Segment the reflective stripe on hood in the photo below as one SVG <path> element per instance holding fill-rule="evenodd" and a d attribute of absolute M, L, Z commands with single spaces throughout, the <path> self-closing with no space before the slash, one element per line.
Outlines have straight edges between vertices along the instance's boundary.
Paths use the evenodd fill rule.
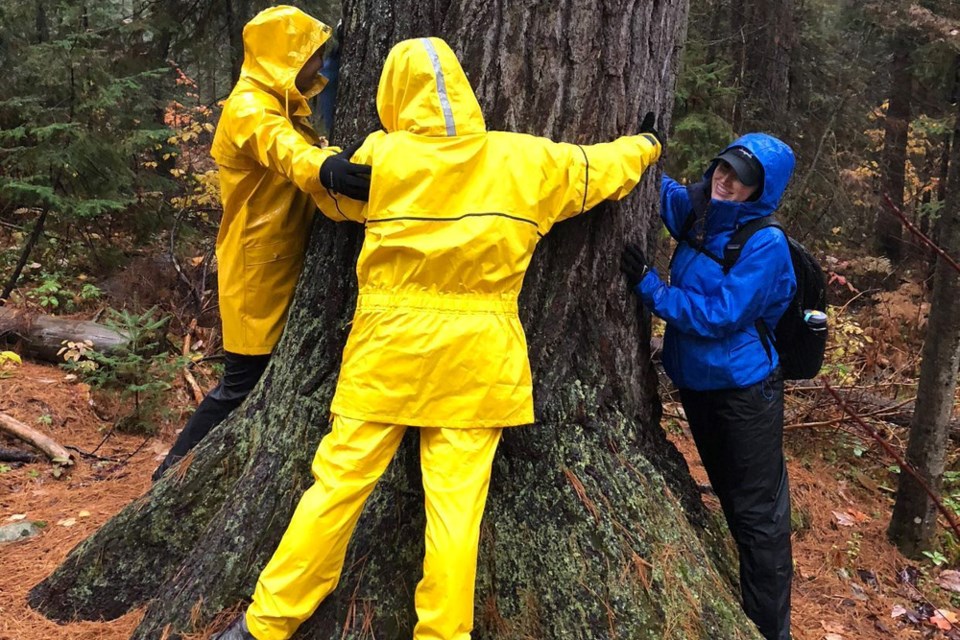
<path fill-rule="evenodd" d="M 401 42 L 390 52 L 380 78 L 377 96 L 377 107 L 381 122 L 387 132 L 405 131 L 425 136 L 461 136 L 486 132 L 486 127 L 478 101 L 456 56 L 447 43 L 438 38 L 422 38 Z"/>

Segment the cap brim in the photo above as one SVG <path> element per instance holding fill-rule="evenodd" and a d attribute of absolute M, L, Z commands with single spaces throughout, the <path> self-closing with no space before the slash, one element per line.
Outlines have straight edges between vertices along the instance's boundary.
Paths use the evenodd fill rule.
<path fill-rule="evenodd" d="M 733 169 L 741 183 L 747 186 L 755 186 L 759 184 L 762 175 L 746 160 L 735 153 L 725 152 L 713 159 L 716 160 L 722 160 L 729 164 Z"/>

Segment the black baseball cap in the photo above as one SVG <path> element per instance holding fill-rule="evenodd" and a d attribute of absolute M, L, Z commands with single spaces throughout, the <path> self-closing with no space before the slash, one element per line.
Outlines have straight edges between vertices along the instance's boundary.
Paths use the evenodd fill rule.
<path fill-rule="evenodd" d="M 738 178 L 745 186 L 756 186 L 762 182 L 764 173 L 762 165 L 753 153 L 744 147 L 736 146 L 726 150 L 713 160 L 721 160 L 726 162 L 732 167 Z"/>

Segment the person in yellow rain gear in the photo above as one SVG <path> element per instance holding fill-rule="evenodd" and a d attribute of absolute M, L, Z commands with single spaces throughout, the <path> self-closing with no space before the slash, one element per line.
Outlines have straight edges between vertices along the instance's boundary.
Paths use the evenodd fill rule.
<path fill-rule="evenodd" d="M 312 113 L 307 101 L 322 90 L 327 80 L 318 74 L 323 61 L 324 45 L 332 34 L 331 28 L 294 7 L 278 6 L 264 10 L 247 23 L 243 30 L 244 60 L 239 80 L 227 100 L 211 146 L 219 171 L 223 212 L 217 242 L 219 297 L 226 365 L 221 382 L 205 397 L 152 477 L 156 481 L 245 399 L 261 377 L 282 332 L 304 258 L 306 239 L 316 207 L 314 199 L 326 196 L 326 190 L 364 201 L 368 198 L 370 167 L 349 163 L 349 155 L 333 147 L 319 148 L 319 138 L 306 118 Z"/>
<path fill-rule="evenodd" d="M 365 239 L 357 263 L 359 295 L 331 409 L 333 427 L 320 443 L 312 465 L 315 484 L 305 492 L 272 559 L 260 575 L 250 607 L 217 637 L 221 640 L 277 640 L 289 638 L 338 584 L 349 540 L 365 501 L 397 450 L 406 428 L 418 426 L 426 515 L 424 574 L 415 591 L 416 625 L 412 636 L 419 640 L 464 640 L 470 637 L 474 619 L 474 593 L 480 524 L 488 491 L 492 462 L 503 428 L 534 423 L 531 372 L 517 305 L 518 294 L 536 245 L 555 223 L 584 212 L 605 200 L 626 197 L 662 150 L 649 113 L 639 134 L 585 147 L 517 133 L 487 131 L 477 99 L 453 50 L 440 38 L 401 41 L 388 54 L 377 93 L 377 109 L 385 130 L 370 134 L 352 159 L 374 167 L 369 204 L 338 200 L 327 215 L 365 223 Z"/>

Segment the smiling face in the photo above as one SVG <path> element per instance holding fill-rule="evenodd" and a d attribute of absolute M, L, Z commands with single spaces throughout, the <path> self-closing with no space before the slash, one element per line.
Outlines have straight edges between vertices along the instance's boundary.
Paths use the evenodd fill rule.
<path fill-rule="evenodd" d="M 742 183 L 731 165 L 725 161 L 719 160 L 713 174 L 711 182 L 711 198 L 717 200 L 743 202 L 749 199 L 757 189 L 757 186 L 747 186 Z"/>

